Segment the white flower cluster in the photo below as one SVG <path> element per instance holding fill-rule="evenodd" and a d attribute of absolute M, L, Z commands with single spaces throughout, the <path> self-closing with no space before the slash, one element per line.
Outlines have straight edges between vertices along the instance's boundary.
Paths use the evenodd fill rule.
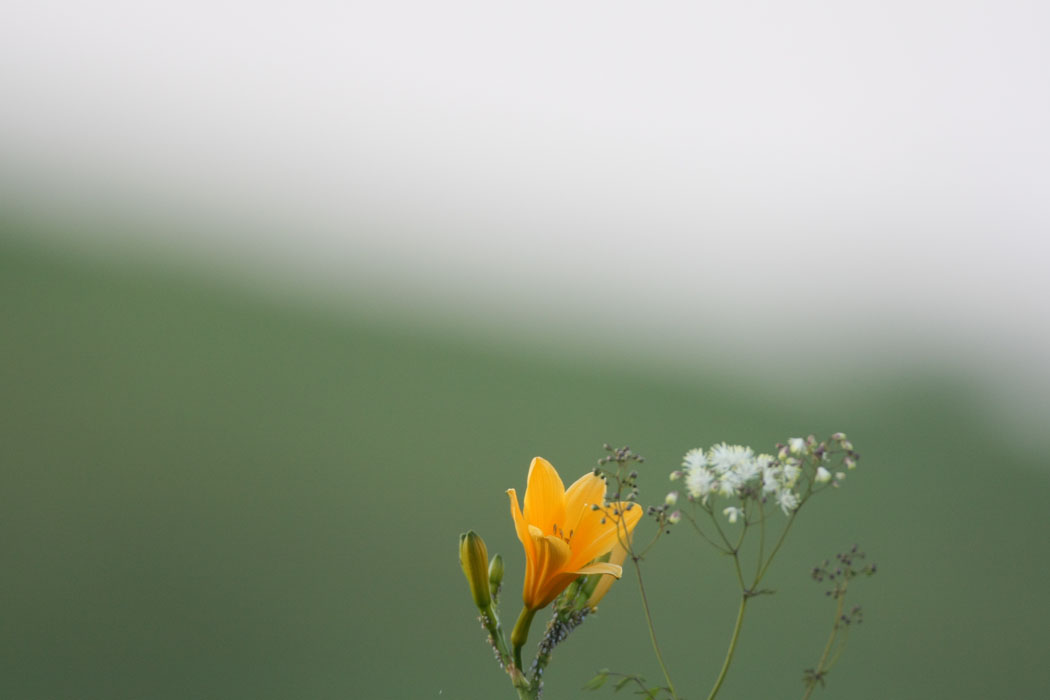
<path fill-rule="evenodd" d="M 758 495 L 774 498 L 786 515 L 798 508 L 800 496 L 796 489 L 802 470 L 802 460 L 783 451 L 779 458 L 768 454 L 755 455 L 752 448 L 738 445 L 728 445 L 724 442 L 715 445 L 706 451 L 699 448 L 691 450 L 684 457 L 682 471 L 672 474 L 672 478 L 683 477 L 687 491 L 692 499 L 706 505 L 712 496 L 731 498 Z M 722 512 L 731 522 L 735 522 L 743 513 L 743 508 L 729 507 Z"/>

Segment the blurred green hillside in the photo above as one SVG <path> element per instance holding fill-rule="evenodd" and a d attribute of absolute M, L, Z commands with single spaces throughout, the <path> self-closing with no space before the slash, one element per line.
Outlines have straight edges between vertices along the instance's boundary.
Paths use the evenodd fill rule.
<path fill-rule="evenodd" d="M 791 435 L 846 431 L 864 458 L 841 491 L 819 498 L 805 514 L 768 581 L 778 594 L 755 600 L 724 699 L 798 697 L 802 672 L 818 658 L 832 610 L 808 571 L 817 562 L 858 541 L 881 570 L 850 595 L 867 613 L 821 698 L 1042 697 L 1049 686 L 1047 479 L 984 418 L 983 398 L 963 381 L 937 372 L 814 379 L 820 387 L 789 402 L 718 377 L 673 379 L 639 361 L 622 370 L 518 352 L 488 341 L 498 329 L 469 334 L 422 332 L 394 313 L 387 323 L 363 320 L 349 298 L 344 311 L 281 303 L 170 267 L 84 259 L 50 250 L 23 225 L 9 224 L 0 237 L 0 590 L 4 606 L 0 637 L 0 697 L 26 700 L 430 698 L 513 698 L 478 628 L 456 557 L 457 534 L 472 527 L 507 558 L 506 615 L 514 617 L 523 566 L 503 490 L 523 490 L 530 457 L 546 455 L 569 481 L 591 466 L 605 442 L 630 445 L 648 458 L 642 476 L 643 501 L 662 502 L 669 473 L 689 448 L 727 439 L 765 449 Z M 729 566 L 681 530 L 650 554 L 647 570 L 657 625 L 672 673 L 688 698 L 704 697 L 718 669 L 736 609 Z M 594 617 L 559 648 L 547 678 L 548 700 L 580 697 L 582 684 L 601 666 L 657 677 L 633 582 L 624 578 Z"/>

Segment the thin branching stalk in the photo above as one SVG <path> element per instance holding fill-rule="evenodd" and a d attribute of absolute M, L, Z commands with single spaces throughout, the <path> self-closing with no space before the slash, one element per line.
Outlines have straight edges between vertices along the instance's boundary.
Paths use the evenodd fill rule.
<path fill-rule="evenodd" d="M 759 584 L 782 546 L 798 512 L 804 503 L 806 499 L 792 512 L 778 540 L 764 563 L 759 559 L 759 568 L 751 587 L 747 588 L 744 583 L 739 558 L 738 550 L 732 552 L 735 572 L 741 587 L 742 597 L 736 621 L 722 668 L 709 695 L 707 700 L 714 700 L 721 688 L 732 663 L 736 647 L 739 640 L 748 599 L 757 593 Z M 760 551 L 764 544 L 765 533 L 763 511 L 761 534 Z M 728 544 L 728 540 L 719 527 L 719 533 Z M 717 521 L 712 514 L 712 519 L 717 527 Z M 809 492 L 805 495 L 808 499 Z"/>
<path fill-rule="evenodd" d="M 817 684 L 837 660 L 845 645 L 844 639 L 836 648 L 835 643 L 839 632 L 842 628 L 843 613 L 845 602 L 845 586 L 837 592 L 837 603 L 831 631 L 821 656 L 813 672 L 812 678 L 808 680 L 806 689 L 803 696 L 803 700 L 808 700 Z M 834 656 L 828 661 L 833 649 L 835 650 Z"/>
<path fill-rule="evenodd" d="M 695 519 L 687 513 L 683 513 L 684 516 L 694 529 L 706 542 L 719 551 L 729 555 L 730 552 L 717 543 L 701 530 Z"/>
<path fill-rule="evenodd" d="M 641 568 L 637 557 L 632 557 L 637 576 L 641 598 L 653 648 L 660 667 L 665 679 L 669 691 L 673 699 L 677 700 L 677 695 L 661 652 L 656 638 L 654 626 L 645 590 L 641 572 Z"/>
<path fill-rule="evenodd" d="M 794 520 L 795 514 L 799 511 L 795 510 L 791 515 L 775 545 L 771 551 L 768 558 L 761 567 L 755 578 L 752 588 L 757 587 L 758 583 L 763 579 L 770 565 L 783 544 Z"/>
<path fill-rule="evenodd" d="M 762 569 L 762 565 L 764 554 L 764 549 L 766 534 L 766 508 L 763 502 L 760 506 L 760 534 L 758 546 L 758 552 L 756 568 L 756 576 L 755 581 L 758 581 Z"/>
<path fill-rule="evenodd" d="M 733 632 L 724 662 L 721 669 L 718 677 L 708 697 L 708 700 L 713 700 L 720 690 L 727 675 L 732 662 L 742 626 L 747 603 L 749 596 L 747 592 L 743 592 Z"/>

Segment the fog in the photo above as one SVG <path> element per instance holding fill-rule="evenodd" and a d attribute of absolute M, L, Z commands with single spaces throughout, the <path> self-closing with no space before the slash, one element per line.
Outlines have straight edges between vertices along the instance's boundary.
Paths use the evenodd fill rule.
<path fill-rule="evenodd" d="M 982 375 L 1038 401 L 1047 380 L 1050 200 L 1050 92 L 1049 5 L 1040 2 L 728 3 L 377 3 L 119 2 L 10 2 L 0 29 L 0 194 L 7 207 L 72 221 L 120 215 L 151 223 L 109 234 L 121 245 L 193 254 L 257 276 L 468 321 L 517 325 L 524 335 L 553 327 L 584 338 L 622 327 L 659 356 L 747 358 L 781 367 L 797 360 L 839 363 L 922 358 Z"/>

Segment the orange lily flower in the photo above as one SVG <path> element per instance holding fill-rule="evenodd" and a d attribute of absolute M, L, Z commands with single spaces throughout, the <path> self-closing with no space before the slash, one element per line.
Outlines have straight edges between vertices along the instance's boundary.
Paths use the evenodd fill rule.
<path fill-rule="evenodd" d="M 604 505 L 606 485 L 604 480 L 592 473 L 583 476 L 566 490 L 556 470 L 547 460 L 536 456 L 530 465 L 523 512 L 519 507 L 516 491 L 509 488 L 511 512 L 519 539 L 523 545 L 526 557 L 526 567 L 523 598 L 526 609 L 534 611 L 546 607 L 579 575 L 604 574 L 620 577 L 623 569 L 619 564 L 593 561 L 609 552 L 619 543 L 628 541 L 632 531 L 643 514 L 639 505 L 623 502 Z"/>

